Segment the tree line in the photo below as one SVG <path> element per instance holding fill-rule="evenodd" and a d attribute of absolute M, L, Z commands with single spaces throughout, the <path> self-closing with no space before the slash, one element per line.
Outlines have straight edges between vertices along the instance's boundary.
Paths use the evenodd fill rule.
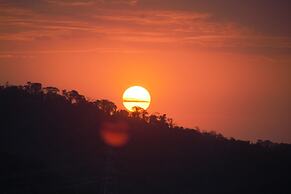
<path fill-rule="evenodd" d="M 29 82 L 22 86 L 4 85 L 0 87 L 0 126 L 1 182 L 0 193 L 104 193 L 104 187 L 108 161 L 108 153 L 114 152 L 113 159 L 115 179 L 115 191 L 128 194 L 135 193 L 143 194 L 156 193 L 184 194 L 193 193 L 289 193 L 291 153 L 291 148 L 290 144 L 276 143 L 266 140 L 259 140 L 254 143 L 226 137 L 214 131 L 210 132 L 201 131 L 198 127 L 193 129 L 185 128 L 175 125 L 172 119 L 165 114 L 150 114 L 137 106 L 133 112 L 118 109 L 114 103 L 106 99 L 90 100 L 75 90 L 60 90 L 55 87 L 43 87 L 41 83 Z"/>

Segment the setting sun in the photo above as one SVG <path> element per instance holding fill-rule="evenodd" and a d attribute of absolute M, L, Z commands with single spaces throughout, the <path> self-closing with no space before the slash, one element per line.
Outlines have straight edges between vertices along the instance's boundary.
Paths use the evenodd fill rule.
<path fill-rule="evenodd" d="M 132 86 L 125 91 L 123 95 L 123 104 L 126 108 L 129 111 L 133 111 L 133 107 L 138 107 L 142 108 L 146 110 L 149 106 L 151 101 L 151 98 L 149 92 L 144 88 L 140 86 Z"/>

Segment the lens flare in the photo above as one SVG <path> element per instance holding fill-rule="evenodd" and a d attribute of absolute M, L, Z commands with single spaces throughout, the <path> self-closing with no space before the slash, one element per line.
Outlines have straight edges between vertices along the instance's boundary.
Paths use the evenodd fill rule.
<path fill-rule="evenodd" d="M 113 147 L 121 147 L 127 144 L 127 143 L 129 139 L 129 128 L 127 123 L 123 122 L 107 122 L 102 125 L 100 132 L 101 137 L 106 144 Z"/>

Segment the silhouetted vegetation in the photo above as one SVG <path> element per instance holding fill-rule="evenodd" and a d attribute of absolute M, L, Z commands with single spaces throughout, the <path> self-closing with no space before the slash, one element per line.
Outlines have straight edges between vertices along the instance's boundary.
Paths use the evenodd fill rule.
<path fill-rule="evenodd" d="M 28 83 L 24 86 L 0 86 L 1 164 L 1 182 L 0 193 L 108 193 L 110 191 L 123 194 L 189 194 L 228 193 L 261 194 L 291 193 L 290 182 L 291 146 L 287 144 L 279 144 L 268 141 L 260 140 L 256 143 L 226 138 L 214 132 L 202 132 L 198 129 L 188 129 L 173 125 L 173 121 L 164 114 L 156 114 L 150 115 L 145 110 L 135 107 L 135 112 L 129 113 L 124 110 L 118 110 L 115 104 L 107 100 L 100 100 L 90 101 L 76 91 L 61 91 L 54 87 L 44 87 L 39 83 Z"/>

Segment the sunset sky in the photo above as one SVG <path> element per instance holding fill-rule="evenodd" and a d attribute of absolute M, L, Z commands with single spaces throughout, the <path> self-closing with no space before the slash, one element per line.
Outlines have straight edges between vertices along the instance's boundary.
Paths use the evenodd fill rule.
<path fill-rule="evenodd" d="M 156 112 L 165 113 L 179 125 L 192 128 L 198 126 L 203 130 L 214 130 L 226 136 L 247 140 L 267 139 L 277 142 L 291 142 L 291 19 L 291 2 L 287 0 L 174 0 L 0 0 L 0 83 L 24 84 L 28 81 L 40 82 L 47 86 L 55 86 L 61 89 L 75 89 L 91 99 L 104 98 L 114 102 L 122 109 L 122 95 L 125 89 L 134 85 L 140 85 L 151 91 L 152 103 L 148 111 L 152 113 Z"/>

